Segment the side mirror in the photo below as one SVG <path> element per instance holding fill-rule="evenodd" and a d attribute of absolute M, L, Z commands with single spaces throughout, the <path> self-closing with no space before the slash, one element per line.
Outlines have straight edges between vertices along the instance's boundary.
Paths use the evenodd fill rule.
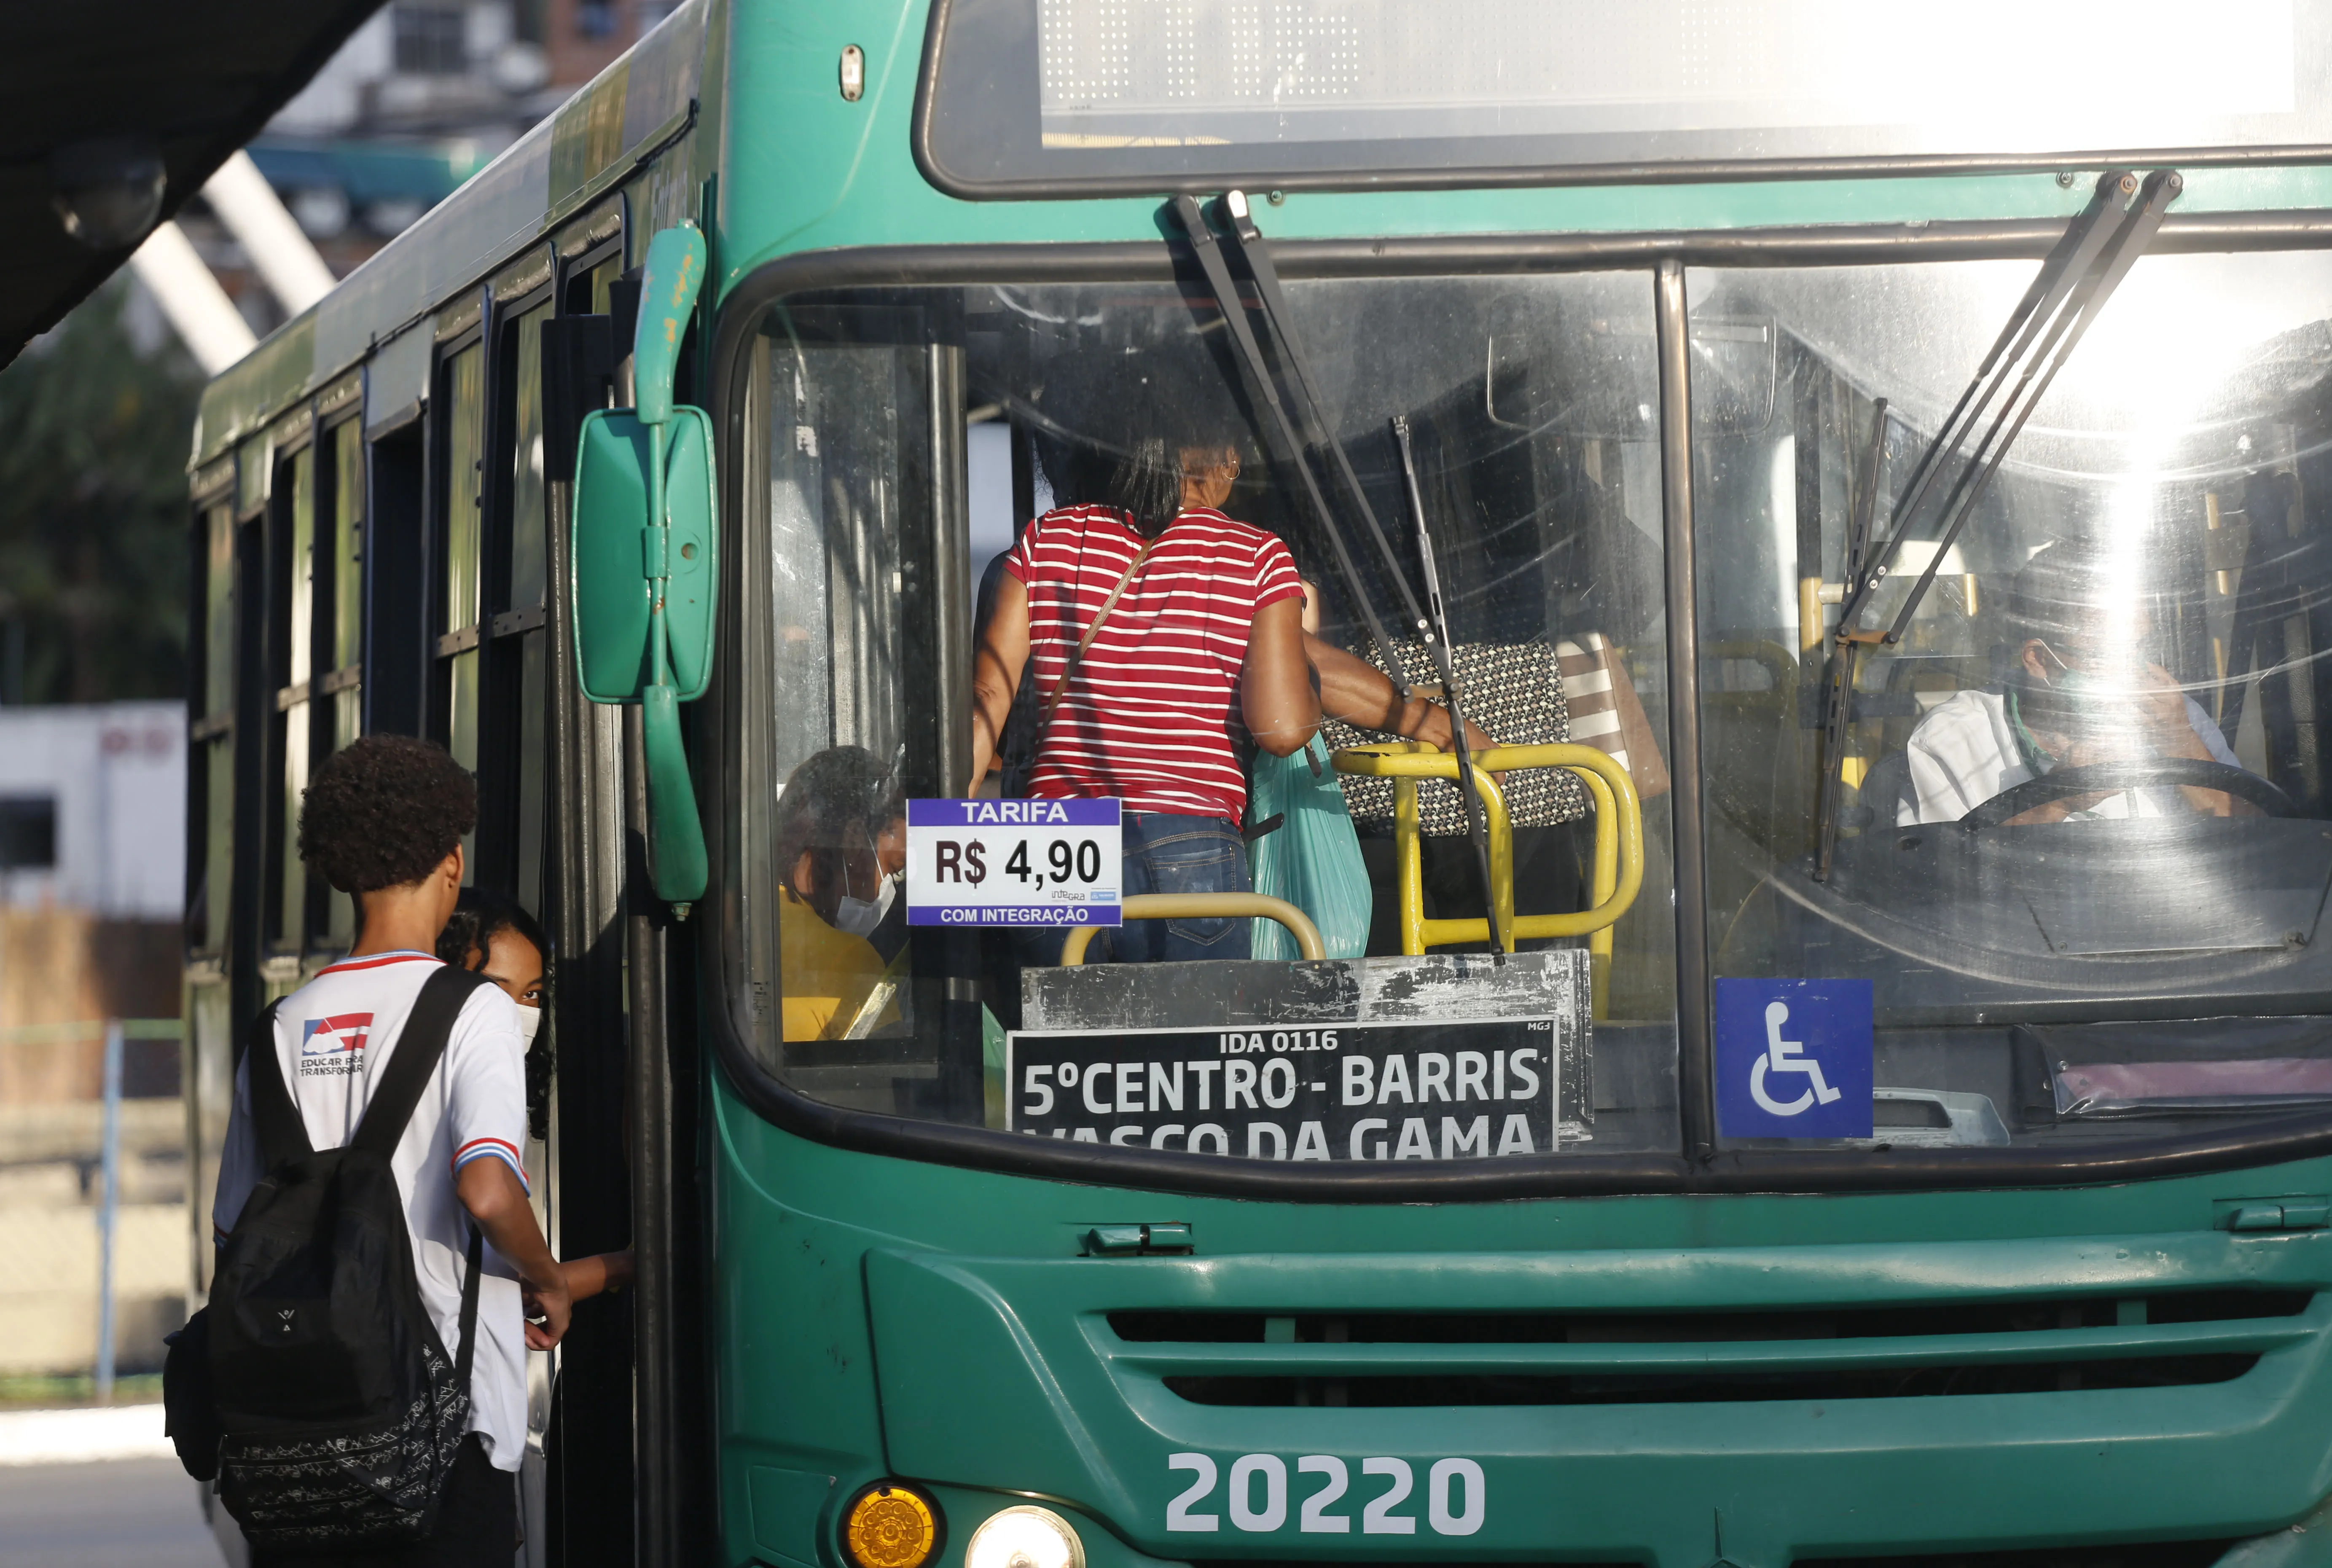
<path fill-rule="evenodd" d="M 676 354 L 706 268 L 703 238 L 693 225 L 658 232 L 648 247 L 634 350 L 635 408 L 594 411 L 584 419 L 578 436 L 573 499 L 571 607 L 580 688 L 593 702 L 642 703 L 646 757 L 651 870 L 657 897 L 683 907 L 702 895 L 708 877 L 707 854 L 678 722 L 677 704 L 702 696 L 711 675 L 716 601 L 718 524 L 712 422 L 703 410 L 673 402 Z"/>
<path fill-rule="evenodd" d="M 717 531 L 711 421 L 702 410 L 681 405 L 663 427 L 648 425 L 631 409 L 598 410 L 586 416 L 578 438 L 573 513 L 574 613 L 579 680 L 587 698 L 606 704 L 643 701 L 645 688 L 660 683 L 675 687 L 678 702 L 695 701 L 707 687 L 712 660 Z M 650 473 L 661 435 L 664 522 L 651 524 Z M 656 674 L 655 654 L 664 653 L 666 674 Z"/>

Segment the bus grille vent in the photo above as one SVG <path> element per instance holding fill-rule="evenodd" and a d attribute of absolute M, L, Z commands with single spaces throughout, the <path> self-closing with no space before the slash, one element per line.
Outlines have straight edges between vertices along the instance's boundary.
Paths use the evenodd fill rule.
<path fill-rule="evenodd" d="M 1860 1308 L 1610 1315 L 1513 1314 L 1292 1314 L 1127 1310 L 1108 1315 L 1111 1359 L 1124 1371 L 1151 1373 L 1188 1402 L 1217 1406 L 1509 1406 L 1922 1397 L 2197 1385 L 2239 1379 L 2267 1352 L 2320 1333 L 2308 1291 L 2228 1288 L 2135 1296 L 1989 1299 Z"/>
<path fill-rule="evenodd" d="M 1792 1568 L 2209 1568 L 2238 1543 L 2232 1539 L 2052 1547 L 1908 1555 L 1797 1559 Z"/>
<path fill-rule="evenodd" d="M 1549 1560 L 1468 1562 L 1464 1568 L 1643 1568 L 1636 1560 L 1585 1560 L 1555 1562 Z M 1306 1557 L 1300 1561 L 1300 1568 L 1456 1568 L 1453 1559 L 1379 1562 L 1371 1560 L 1319 1559 Z M 1193 1568 L 1297 1568 L 1287 1559 L 1265 1559 L 1218 1558 L 1194 1554 L 1190 1560 Z M 2161 1568 L 2186 1568 L 2182 1564 L 2164 1564 Z"/>

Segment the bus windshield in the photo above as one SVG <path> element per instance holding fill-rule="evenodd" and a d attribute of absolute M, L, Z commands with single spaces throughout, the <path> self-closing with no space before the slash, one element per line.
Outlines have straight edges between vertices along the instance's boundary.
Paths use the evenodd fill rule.
<path fill-rule="evenodd" d="M 1727 981 L 1861 980 L 1875 1008 L 1876 1138 L 1898 1143 L 2073 1143 L 2198 1129 L 2215 1117 L 2289 1114 L 2332 1100 L 2332 967 L 2320 919 L 2332 865 L 2332 780 L 2326 776 L 2332 473 L 2327 464 L 2332 271 L 2315 254 L 2154 256 L 2140 262 L 2048 395 L 1956 540 L 1909 538 L 1853 629 L 1892 627 L 1927 567 L 1936 573 L 1901 639 L 1860 659 L 1840 755 L 1822 757 L 1823 681 L 1847 569 L 1852 494 L 1878 453 L 1878 529 L 2032 272 L 2029 262 L 1696 272 L 1696 315 L 1768 326 L 1780 342 L 1772 416 L 1753 429 L 1734 416 L 1731 389 L 1696 378 L 1695 464 L 1712 947 L 1722 1035 Z M 1841 770 L 1834 859 L 1819 876 L 1819 770 Z M 1724 1129 L 1752 1146 L 1775 1128 L 1753 1112 Z"/>
<path fill-rule="evenodd" d="M 2332 272 L 2313 254 L 2146 257 L 2050 390 L 1954 539 L 1903 538 L 1859 626 L 1891 627 L 1928 565 L 1936 570 L 1897 644 L 1866 645 L 1838 755 L 1824 760 L 1824 705 L 1857 484 L 1875 473 L 1877 532 L 2034 269 L 2031 260 L 1685 272 L 1698 669 L 1671 673 L 1650 273 L 1300 279 L 1286 285 L 1285 335 L 1307 355 L 1320 419 L 1301 467 L 1261 386 L 1293 397 L 1286 349 L 1250 297 L 1251 354 L 1199 279 L 824 288 L 767 309 L 745 377 L 749 458 L 732 1001 L 740 1032 L 779 1084 L 832 1106 L 1172 1155 L 1320 1163 L 1680 1153 L 1676 922 L 1706 921 L 1714 1077 L 1696 1085 L 1722 1145 L 1742 1151 L 2072 1149 L 2317 1111 L 2332 1097 L 2332 974 L 2319 927 L 2332 869 L 2324 511 Z M 1194 905 L 1094 932 L 923 925 L 908 801 L 1120 797 L 1128 894 L 1286 891 L 1316 929 Z M 1295 585 L 1325 721 L 1300 751 L 1259 740 L 1241 659 Z M 1487 753 L 1481 852 L 1433 720 L 1443 684 L 1396 585 L 1428 598 L 1417 515 L 1429 532 L 1466 715 Z M 1706 882 L 1679 885 L 1671 859 L 1670 692 L 1697 703 Z M 1011 623 L 1018 694 L 973 728 L 979 657 Z M 1228 653 L 1191 654 L 1148 583 L 1185 582 Z M 1148 569 L 1138 479 L 1160 454 L 1180 463 Z M 1045 860 L 990 839 L 997 898 L 1045 885 Z M 1841 1038 L 1858 1054 L 1843 1100 L 1815 1064 Z M 1824 769 L 1835 770 L 1831 853 L 1818 865 Z M 1172 555 L 1175 540 L 1210 530 L 1211 567 Z M 1418 492 L 1410 497 L 1393 420 L 1409 426 Z"/>
<path fill-rule="evenodd" d="M 1324 520 L 1204 287 L 1170 280 L 827 289 L 770 308 L 752 348 L 743 596 L 736 1024 L 779 1082 L 827 1105 L 1135 1150 L 1288 1163 L 1515 1159 L 1676 1148 L 1677 1139 L 1662 524 L 1650 278 L 1634 274 L 1294 282 L 1286 295 L 1327 422 L 1392 550 L 1376 550 L 1358 502 L 1329 477 Z M 1198 907 L 1075 936 L 1058 923 L 971 929 L 913 921 L 937 870 L 910 865 L 910 801 L 966 798 L 1120 798 L 1126 891 L 1208 899 L 1310 876 L 1343 891 L 1308 903 L 1320 959 L 1295 922 Z M 1430 777 L 1441 676 L 1399 607 L 1395 573 L 1422 595 L 1418 529 L 1390 421 L 1405 418 L 1468 720 L 1500 747 L 1486 840 L 1506 953 L 1494 955 L 1482 876 L 1452 771 Z M 1304 750 L 1260 743 L 1242 667 L 1254 630 L 1274 613 L 1303 632 L 1328 719 Z M 1000 615 L 1028 655 L 994 747 L 973 744 L 974 650 Z M 945 870 L 1016 890 L 1044 875 L 995 839 Z M 1770 379 L 1771 342 L 1712 339 L 1707 351 L 1746 388 Z M 1134 569 L 1071 681 L 1061 672 L 1134 550 L 1154 539 L 1157 564 Z M 1362 604 L 1401 632 L 1380 646 Z"/>

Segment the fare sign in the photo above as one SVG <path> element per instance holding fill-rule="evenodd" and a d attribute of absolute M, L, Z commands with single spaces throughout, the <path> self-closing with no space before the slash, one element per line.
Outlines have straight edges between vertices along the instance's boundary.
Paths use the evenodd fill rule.
<path fill-rule="evenodd" d="M 906 919 L 911 926 L 1005 926 L 1026 927 L 1116 926 L 1122 923 L 1122 801 L 1118 799 L 914 799 L 907 803 Z"/>

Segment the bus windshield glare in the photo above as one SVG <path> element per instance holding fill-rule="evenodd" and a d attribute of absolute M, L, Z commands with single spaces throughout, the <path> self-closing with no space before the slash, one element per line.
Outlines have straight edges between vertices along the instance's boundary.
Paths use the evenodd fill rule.
<path fill-rule="evenodd" d="M 2056 1144 L 2165 1133 L 2235 1114 L 2287 1114 L 2332 1097 L 2332 1031 L 2318 922 L 2332 863 L 2332 809 L 2317 716 L 2326 700 L 2325 406 L 2332 282 L 2312 256 L 2155 256 L 2139 262 L 2036 411 L 1955 540 L 1907 539 L 1891 574 L 1857 616 L 1861 628 L 1890 628 L 1928 564 L 1939 569 L 1900 641 L 1861 659 L 1839 765 L 1846 780 L 1830 876 L 1814 878 L 1824 637 L 1845 571 L 1851 488 L 1868 472 L 1875 397 L 1889 400 L 1878 469 L 1878 527 L 2033 271 L 2026 262 L 1695 274 L 1697 314 L 1773 322 L 1782 342 L 1774 416 L 1754 430 L 1697 416 L 1695 438 L 1713 969 L 1720 978 L 1858 977 L 1874 988 L 1878 1135 L 1903 1141 Z"/>
<path fill-rule="evenodd" d="M 2029 261 L 1687 273 L 1706 890 L 1677 890 L 1671 861 L 1668 629 L 1651 277 L 1639 272 L 1295 281 L 1286 296 L 1324 418 L 1392 547 L 1383 557 L 1315 450 L 1324 520 L 1209 293 L 1191 282 L 827 288 L 769 308 L 752 349 L 741 698 L 744 763 L 731 1009 L 760 1063 L 791 1091 L 841 1108 L 1126 1148 L 1265 1162 L 1504 1160 L 1679 1151 L 1675 909 L 1704 912 L 1716 981 L 1714 1099 L 1721 1138 L 1736 1149 L 2070 1147 L 2299 1111 L 2332 1096 L 2332 1034 L 2316 928 L 2332 866 L 2315 642 L 2329 636 L 2315 521 L 2332 289 L 2305 258 L 2269 254 L 2142 260 L 1947 550 L 1907 540 L 1895 583 L 1939 569 L 1903 640 L 1862 660 L 1851 704 L 1832 865 L 1815 876 L 1824 683 L 1855 482 L 1884 397 L 1879 520 L 2032 272 Z M 1230 699 L 1219 740 L 1189 751 L 1160 834 L 1141 798 L 1124 808 L 1129 890 L 1246 889 L 1303 854 L 1324 789 L 1355 844 L 1370 914 L 1317 962 L 1271 918 L 1183 913 L 1094 933 L 913 923 L 908 800 L 963 797 L 974 764 L 975 653 L 997 615 L 1026 617 L 1033 655 L 976 792 L 1001 802 L 1108 794 L 1075 772 L 1130 724 L 1171 752 L 1179 666 L 1106 664 L 1164 624 L 1136 607 L 1058 715 L 1043 639 L 1084 636 L 1141 531 L 1049 620 L 1042 541 L 1101 550 L 1144 451 L 1183 457 L 1180 529 L 1231 530 L 1251 589 L 1281 555 L 1301 590 L 1326 717 L 1316 742 L 1283 759 Z M 1452 774 L 1406 782 L 1398 703 L 1356 712 L 1349 681 L 1400 664 L 1415 698 L 1441 694 L 1391 579 L 1425 583 L 1415 513 L 1429 528 L 1467 717 L 1494 743 L 1489 880 L 1510 927 L 1494 927 Z M 1840 1095 L 1786 1035 L 1859 1009 L 1862 1056 Z M 1419 495 L 1411 505 L 1391 421 L 1410 427 Z M 1904 601 L 1890 583 L 1859 615 L 1884 627 Z M 1727 1065 L 1754 1046 L 1759 1094 Z M 1400 629 L 1389 655 L 1362 608 Z"/>

